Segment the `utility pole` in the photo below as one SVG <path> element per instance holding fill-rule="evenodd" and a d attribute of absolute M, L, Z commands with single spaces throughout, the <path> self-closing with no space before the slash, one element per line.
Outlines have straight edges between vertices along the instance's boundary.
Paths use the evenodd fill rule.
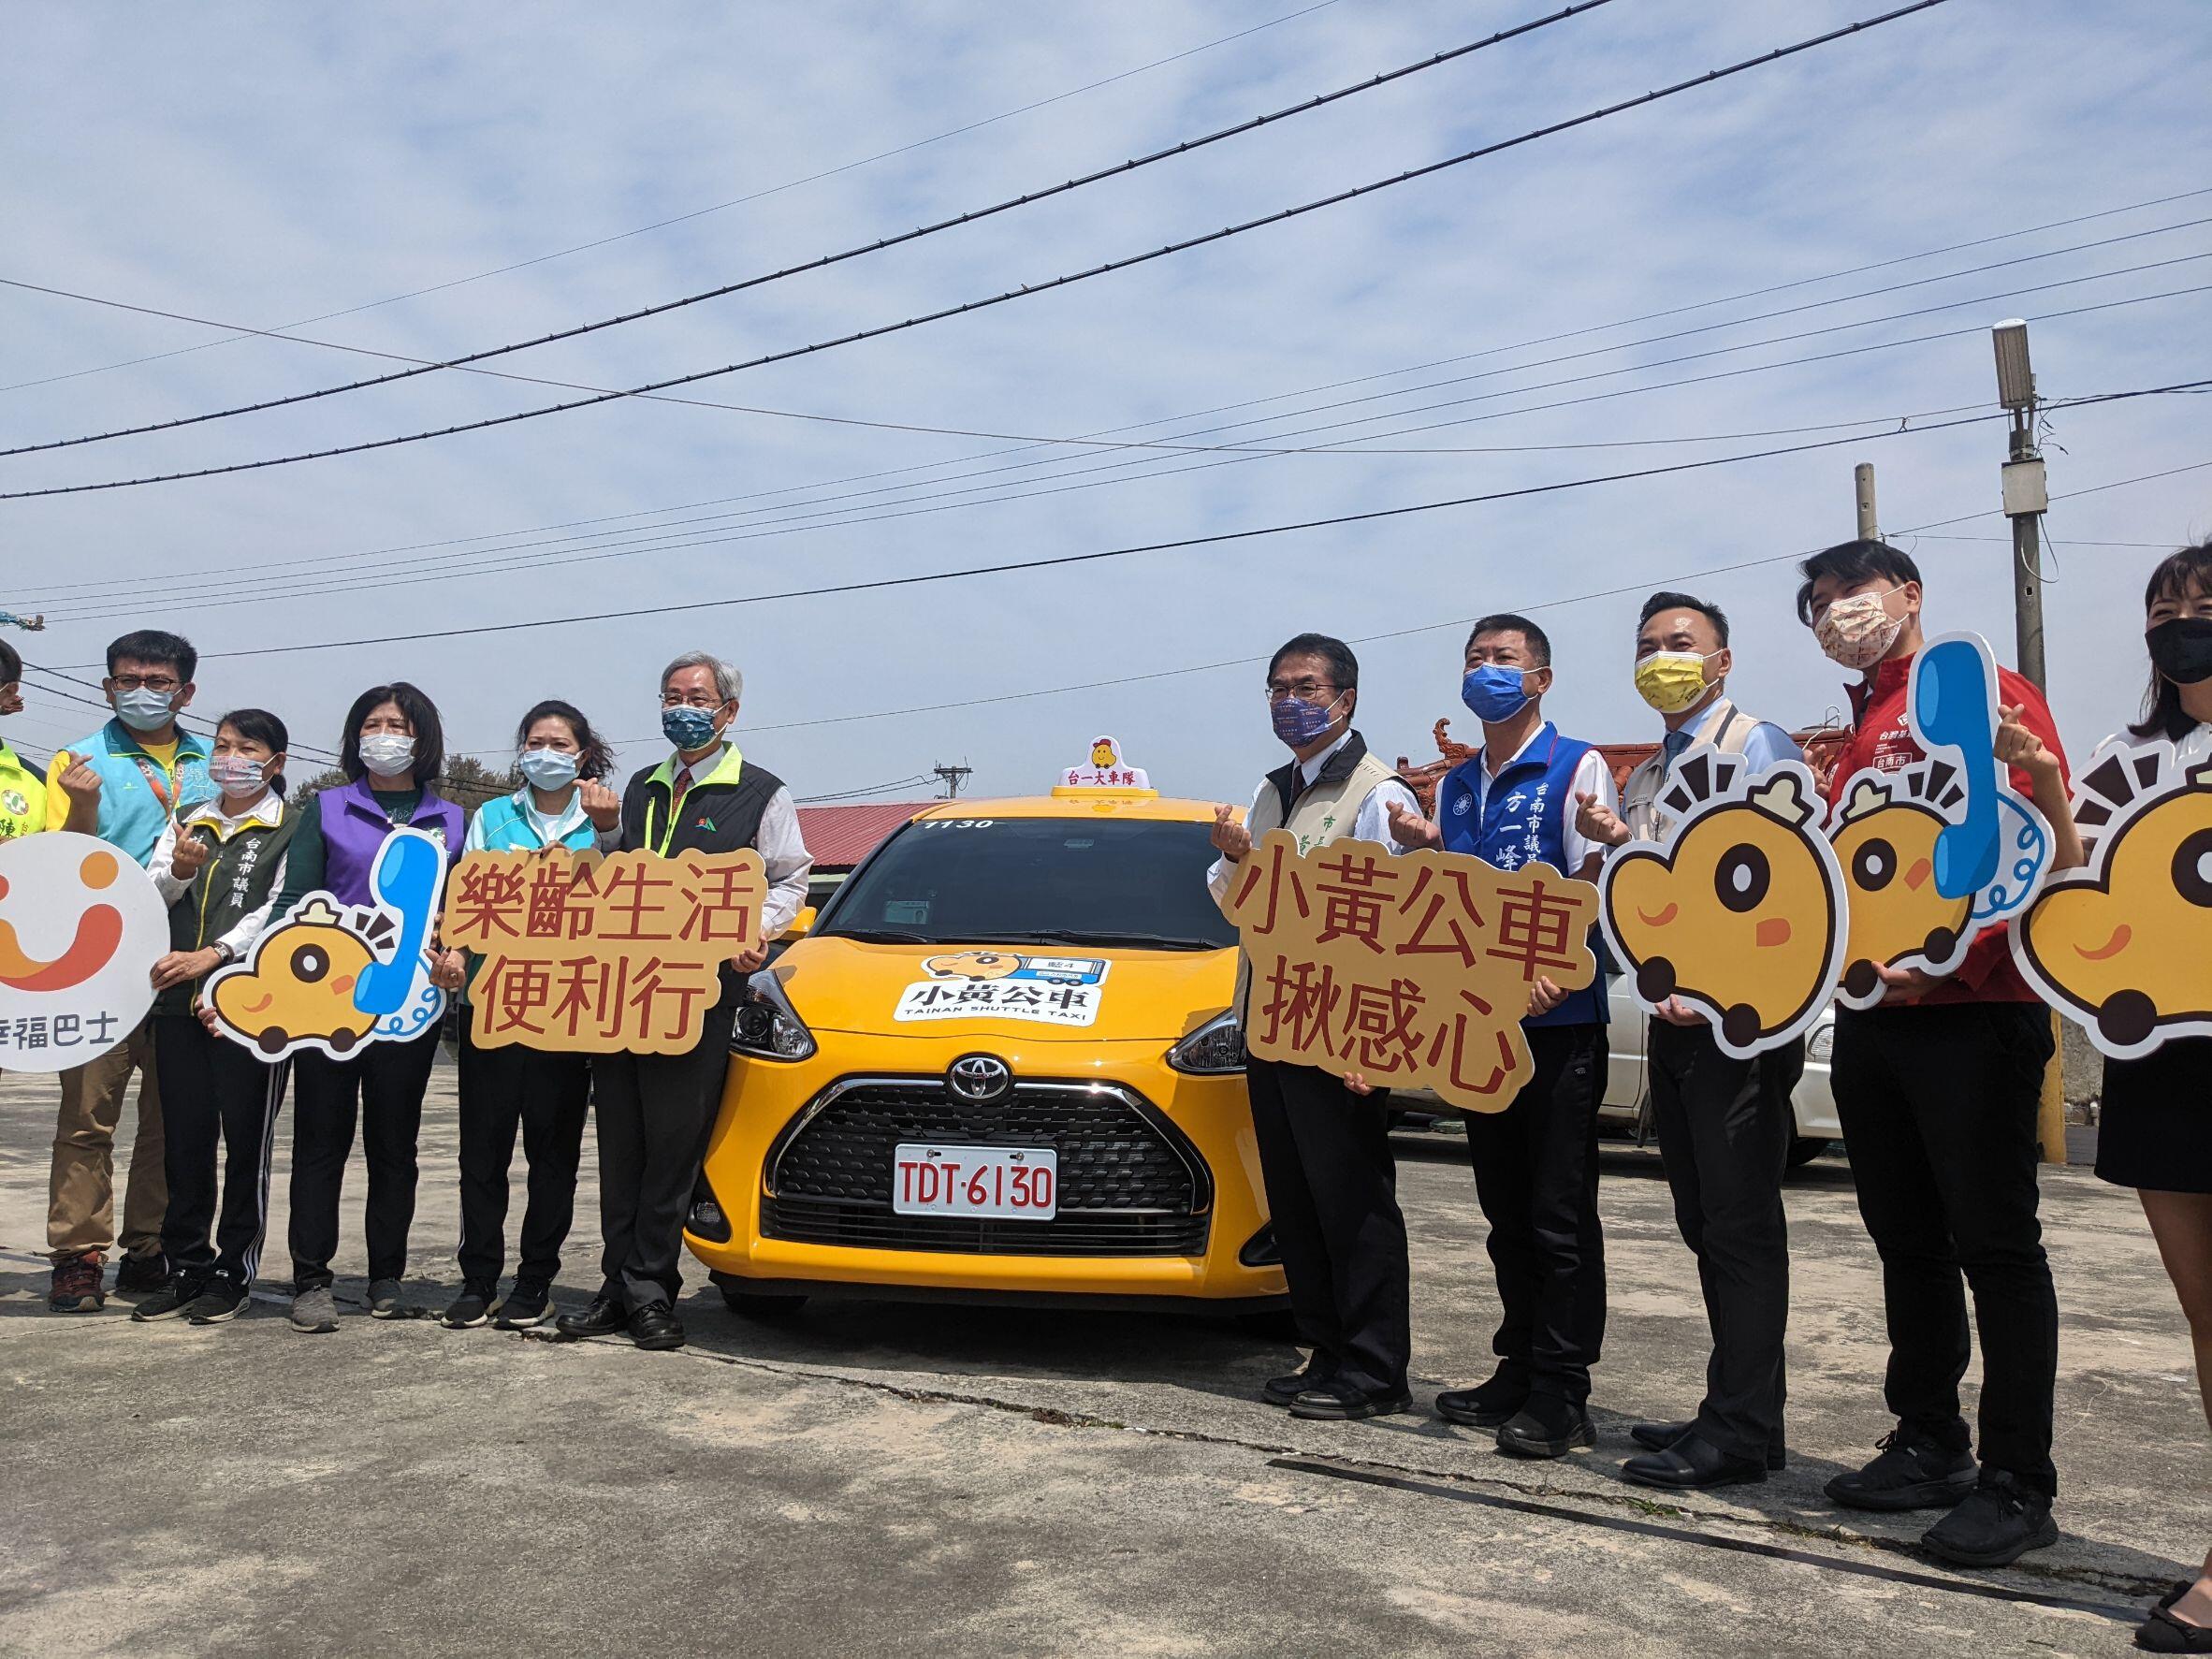
<path fill-rule="evenodd" d="M 1859 541 L 1877 541 L 1881 540 L 1876 507 L 1874 467 L 1872 463 L 1858 463 L 1855 470 L 1856 517 L 1856 536 Z"/>
<path fill-rule="evenodd" d="M 2013 566 L 2017 662 L 2019 673 L 2041 690 L 2047 690 L 2040 568 L 2040 520 L 2048 504 L 2045 465 L 2035 444 L 2036 393 L 2030 356 L 2027 322 L 2015 318 L 1996 325 L 1993 334 L 2001 405 L 2011 413 L 2009 453 L 2001 472 L 2001 508 L 2012 524 L 2014 546 Z"/>
<path fill-rule="evenodd" d="M 963 781 L 972 773 L 972 767 L 964 764 L 957 765 L 933 765 L 932 772 L 944 782 L 946 789 L 945 799 L 956 799 Z"/>

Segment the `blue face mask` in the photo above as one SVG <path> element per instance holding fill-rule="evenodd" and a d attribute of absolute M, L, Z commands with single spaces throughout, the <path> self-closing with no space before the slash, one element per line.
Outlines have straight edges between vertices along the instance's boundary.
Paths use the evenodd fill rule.
<path fill-rule="evenodd" d="M 518 769 L 529 783 L 537 789 L 549 792 L 560 789 L 574 781 L 577 777 L 580 758 L 577 754 L 551 749 L 534 749 L 524 751 L 518 759 Z"/>
<path fill-rule="evenodd" d="M 1317 706 L 1294 695 L 1273 698 L 1270 705 L 1272 727 L 1278 739 L 1294 749 L 1309 747 L 1325 736 L 1334 722 L 1334 710 L 1339 698 L 1327 706 Z"/>
<path fill-rule="evenodd" d="M 173 716 L 172 694 L 156 692 L 139 687 L 115 692 L 112 704 L 118 718 L 131 730 L 142 733 L 155 731 L 169 723 Z"/>
<path fill-rule="evenodd" d="M 1523 686 L 1524 670 L 1488 662 L 1466 672 L 1463 681 L 1463 701 L 1468 708 L 1486 723 L 1499 723 L 1520 713 L 1531 700 Z"/>
<path fill-rule="evenodd" d="M 681 705 L 662 709 L 662 727 L 664 736 L 680 751 L 688 752 L 704 749 L 715 740 L 714 711 Z"/>

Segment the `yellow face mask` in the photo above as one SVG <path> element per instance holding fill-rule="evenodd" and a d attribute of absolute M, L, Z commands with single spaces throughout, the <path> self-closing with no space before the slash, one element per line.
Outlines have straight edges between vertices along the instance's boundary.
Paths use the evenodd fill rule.
<path fill-rule="evenodd" d="M 1707 657 L 1694 652 L 1656 651 L 1637 661 L 1634 679 L 1638 692 L 1650 706 L 1662 714 L 1677 714 L 1694 706 L 1708 689 L 1704 669 Z"/>

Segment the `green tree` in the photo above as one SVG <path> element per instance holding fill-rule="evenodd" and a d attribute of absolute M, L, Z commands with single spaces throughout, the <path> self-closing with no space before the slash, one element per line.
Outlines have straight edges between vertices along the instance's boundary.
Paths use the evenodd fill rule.
<path fill-rule="evenodd" d="M 513 793 L 523 782 L 517 770 L 512 766 L 497 773 L 471 755 L 451 755 L 446 758 L 444 774 L 438 783 L 438 793 L 472 813 L 488 800 Z M 332 768 L 294 784 L 289 799 L 299 803 L 327 789 L 342 787 L 347 780 L 342 771 Z"/>

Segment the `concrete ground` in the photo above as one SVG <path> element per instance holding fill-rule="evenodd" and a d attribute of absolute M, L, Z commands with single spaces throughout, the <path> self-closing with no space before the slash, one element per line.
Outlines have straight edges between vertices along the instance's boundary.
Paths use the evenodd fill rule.
<path fill-rule="evenodd" d="M 2125 1652 L 2136 1609 L 2212 1543 L 2207 1448 L 2184 1328 L 2132 1198 L 2074 1168 L 2048 1172 L 2045 1208 L 2065 1322 L 2059 1402 L 2061 1544 L 2006 1572 L 1953 1574 L 1914 1551 L 1926 1515 L 1887 1521 L 1834 1510 L 1819 1487 L 1884 1433 L 1879 1280 L 1841 1161 L 1826 1158 L 1793 1180 L 1792 1467 L 1770 1484 L 1671 1502 L 1618 1481 L 1629 1422 L 1694 1405 L 1706 1350 L 1706 1326 L 1654 1154 L 1621 1147 L 1604 1159 L 1612 1317 L 1597 1389 L 1601 1447 L 1552 1465 L 1506 1461 L 1481 1436 L 1417 1414 L 1359 1425 L 1301 1424 L 1254 1399 L 1291 1351 L 1218 1321 L 866 1303 L 817 1303 L 788 1324 L 742 1321 L 702 1282 L 683 1299 L 692 1346 L 668 1355 L 361 1317 L 357 1275 L 337 1335 L 300 1337 L 283 1319 L 283 1165 L 261 1303 L 230 1327 L 132 1326 L 120 1300 L 94 1317 L 46 1313 L 42 1219 L 53 1080 L 0 1077 L 0 1652 L 10 1654 L 1586 1654 L 1619 1643 L 1644 1659 L 1674 1654 Z M 1460 1143 L 1436 1137 L 1406 1148 L 1402 1185 L 1415 1236 L 1418 1396 L 1486 1375 L 1494 1298 Z M 425 1127 L 412 1288 L 432 1308 L 456 1283 L 452 1072 L 440 1070 Z M 576 1304 L 596 1280 L 590 1151 L 560 1296 Z M 360 1273 L 357 1163 L 340 1271 Z"/>

